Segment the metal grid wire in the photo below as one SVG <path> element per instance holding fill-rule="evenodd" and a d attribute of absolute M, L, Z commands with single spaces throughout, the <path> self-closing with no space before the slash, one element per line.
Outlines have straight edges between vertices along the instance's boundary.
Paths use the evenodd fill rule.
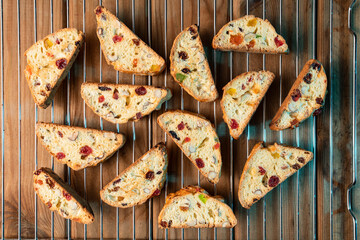
<path fill-rule="evenodd" d="M 348 186 L 347 197 L 347 207 L 353 219 L 353 237 L 357 240 L 357 220 L 352 210 L 352 191 L 357 179 L 357 155 L 356 100 L 357 94 L 356 90 L 357 82 L 357 36 L 352 27 L 351 20 L 352 9 L 356 1 L 354 0 L 349 8 L 348 15 L 348 26 L 353 36 L 352 83 L 352 183 Z M 18 63 L 18 121 L 19 167 L 18 176 L 19 180 L 18 203 L 18 235 L 21 239 L 21 128 L 21 122 L 20 57 L 20 0 L 17 0 L 17 39 L 18 47 L 17 51 Z M 313 193 L 312 200 L 312 223 L 313 238 L 317 238 L 317 213 L 316 186 L 317 182 L 316 173 L 317 158 L 316 151 L 317 142 L 316 135 L 316 117 L 313 117 L 311 122 L 312 136 L 311 135 L 314 156 L 314 160 L 311 164 Z M 2 148 L 1 161 L 2 170 L 4 168 L 4 118 L 5 114 L 4 101 L 4 33 L 3 0 L 1 0 L 1 34 L 0 39 L 1 57 L 1 129 Z M 329 186 L 330 198 L 330 238 L 333 240 L 333 149 L 330 148 L 330 182 Z M 333 80 L 333 0 L 330 0 L 330 31 L 329 35 L 330 43 L 330 70 L 329 78 Z M 233 138 L 230 136 L 230 207 L 233 208 L 234 190 L 233 167 L 234 145 Z M 312 0 L 312 58 L 316 58 L 316 23 L 317 0 Z M 299 0 L 296 0 L 296 77 L 299 73 Z M 296 238 L 299 239 L 299 171 L 296 175 Z M 167 15 L 168 1 L 164 0 L 164 50 L 165 60 L 167 60 Z M 148 43 L 151 47 L 151 16 L 152 0 L 147 0 L 147 25 Z M 70 125 L 70 72 L 67 77 L 66 125 Z M 333 94 L 330 94 L 330 119 L 329 134 L 330 146 L 333 146 Z M 283 238 L 282 186 L 280 184 L 279 188 L 280 224 L 280 237 Z M 152 200 L 148 202 L 149 208 L 149 239 L 153 238 Z M 282 58 L 280 54 L 279 59 L 280 93 L 279 102 L 281 106 L 283 85 L 282 78 Z M 37 42 L 37 1 L 34 0 L 34 41 Z M 263 201 L 263 239 L 266 239 L 266 197 Z M 148 149 L 152 148 L 152 119 L 148 117 L 148 138 L 149 144 Z M 134 122 L 131 127 L 133 131 L 132 144 L 132 158 L 135 162 L 135 151 L 136 133 Z M 266 129 L 265 120 L 266 96 L 263 102 L 263 141 L 266 142 Z M 100 199 L 100 238 L 103 239 L 103 213 L 102 202 Z M 279 32 L 281 35 L 283 9 L 282 0 L 279 0 Z M 216 58 L 217 52 L 213 49 L 213 68 L 215 84 L 217 81 L 217 69 Z M 229 52 L 229 80 L 233 79 L 233 54 Z M 214 9 L 213 16 L 214 23 L 213 28 L 214 36 L 217 32 L 216 19 L 217 0 L 213 0 Z M 35 193 L 35 238 L 39 237 L 37 231 L 38 226 L 37 213 L 37 196 Z M 2 215 L 2 238 L 4 238 L 4 225 L 5 221 L 4 214 L 5 201 L 3 197 L 1 201 Z M 83 82 L 86 82 L 86 44 L 83 53 Z M 132 0 L 132 29 L 135 33 L 135 0 Z M 53 0 L 50 0 L 50 28 L 53 33 Z M 37 139 L 35 134 L 35 146 L 34 150 L 35 168 L 38 169 Z M 247 239 L 250 239 L 250 220 L 249 209 L 246 213 L 247 227 Z M 119 239 L 119 210 L 116 209 L 116 238 Z M 250 125 L 248 125 L 246 132 L 247 155 L 249 155 Z M 184 1 L 181 0 L 181 31 L 184 27 Z M 135 208 L 133 207 L 132 219 L 133 233 L 133 240 L 136 236 L 135 221 Z M 200 28 L 200 15 L 201 1 L 197 0 L 197 23 Z M 181 187 L 184 187 L 183 156 L 181 152 Z M 66 0 L 66 25 L 69 26 L 69 0 Z M 54 238 L 54 215 L 52 211 L 51 216 L 51 238 Z M 71 239 L 71 221 L 67 219 L 67 238 Z M 83 0 L 83 32 L 85 33 L 86 26 L 85 17 L 85 0 Z M 100 46 L 99 58 L 100 62 L 100 82 L 102 82 L 102 54 Z M 229 11 L 230 21 L 233 17 L 233 1 L 229 0 Z M 87 199 L 86 182 L 87 178 L 86 169 L 84 169 L 84 194 Z M 83 103 L 83 114 L 84 127 L 87 127 L 87 122 L 85 108 L 85 103 Z M 262 18 L 266 18 L 266 1 L 263 1 Z M 54 101 L 51 105 L 51 122 L 54 122 Z M 184 109 L 184 96 L 183 89 L 181 89 L 181 109 Z M 116 159 L 116 173 L 119 174 L 119 157 L 117 152 Z M 38 108 L 35 103 L 35 125 L 38 121 Z M 296 145 L 299 146 L 299 128 L 296 128 Z M 71 181 L 70 168 L 67 168 L 67 180 L 69 185 Z M 246 53 L 246 68 L 249 72 L 249 54 Z M 102 187 L 102 164 L 100 164 L 100 190 Z M 4 173 L 1 177 L 2 184 L 1 191 L 4 195 Z M 168 181 L 166 181 L 164 190 L 166 199 L 168 192 Z M 215 125 L 216 127 L 216 103 L 213 107 Z M 249 14 L 249 0 L 246 0 L 246 14 Z M 164 84 L 167 87 L 167 69 L 165 69 Z M 87 239 L 87 225 L 84 225 L 84 238 Z M 280 143 L 283 143 L 283 132 L 279 131 Z M 118 1 L 116 1 L 116 15 L 119 15 Z M 266 69 L 265 55 L 263 55 L 263 69 Z M 148 76 L 148 85 L 152 85 L 152 77 Z M 54 171 L 54 160 L 51 156 L 51 167 Z M 230 229 L 230 238 L 234 239 L 233 229 Z M 119 73 L 117 72 L 115 83 L 119 83 Z M 200 113 L 200 103 L 197 101 L 197 112 Z M 164 238 L 168 239 L 168 230 L 166 229 Z M 180 238 L 184 239 L 184 230 L 182 229 Z M 330 80 L 330 93 L 333 89 L 333 84 Z M 103 129 L 103 123 L 100 117 L 100 128 Z M 135 76 L 133 75 L 131 83 L 135 84 Z M 198 171 L 198 183 L 200 186 L 200 175 Z M 217 240 L 217 232 L 215 228 L 214 237 Z M 198 239 L 202 238 L 198 229 Z M 119 125 L 117 124 L 116 128 L 119 133 Z M 213 190 L 216 194 L 216 184 Z M 168 109 L 167 102 L 164 110 Z M 164 142 L 168 137 L 164 135 Z M 99 0 L 100 6 L 103 1 Z"/>

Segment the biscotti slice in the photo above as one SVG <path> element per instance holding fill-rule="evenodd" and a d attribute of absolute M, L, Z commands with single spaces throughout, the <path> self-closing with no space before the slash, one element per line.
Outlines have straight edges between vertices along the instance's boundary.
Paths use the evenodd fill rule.
<path fill-rule="evenodd" d="M 140 75 L 156 75 L 162 72 L 165 67 L 165 60 L 160 56 L 136 35 L 122 22 L 105 8 L 99 5 L 94 11 L 96 15 L 97 27 L 97 35 L 99 39 L 104 56 L 108 64 L 113 66 L 115 70 L 122 72 Z"/>
<path fill-rule="evenodd" d="M 37 123 L 36 133 L 44 147 L 60 162 L 67 165 L 74 170 L 80 170 L 90 166 L 95 166 L 99 163 L 109 159 L 117 150 L 123 146 L 126 140 L 124 135 L 112 132 L 79 127 L 47 123 Z"/>
<path fill-rule="evenodd" d="M 207 102 L 214 101 L 218 96 L 218 95 L 205 53 L 203 47 L 198 31 L 198 28 L 195 24 L 183 30 L 176 38 L 171 49 L 170 60 L 170 64 L 171 74 L 177 83 L 182 87 L 193 97 L 198 101 Z"/>
<path fill-rule="evenodd" d="M 126 208 L 141 204 L 145 202 L 152 197 L 160 195 L 163 186 L 166 179 L 166 177 L 168 162 L 167 150 L 164 143 L 159 143 L 127 168 L 119 175 L 104 187 L 100 192 L 101 199 L 109 205 L 116 207 Z"/>
<path fill-rule="evenodd" d="M 311 152 L 298 148 L 285 146 L 277 144 L 276 143 L 267 147 L 264 147 L 262 141 L 253 148 L 245 165 L 240 179 L 238 197 L 241 204 L 244 208 L 250 208 L 253 204 L 264 196 L 275 187 L 308 163 L 313 158 L 313 154 Z"/>
<path fill-rule="evenodd" d="M 320 114 L 321 108 L 324 104 L 327 86 L 327 77 L 323 67 L 319 61 L 312 59 L 307 62 L 294 83 L 288 94 L 270 124 L 270 129 L 275 130 L 280 130 L 297 127 L 302 122 L 313 114 L 314 116 Z"/>
<path fill-rule="evenodd" d="M 47 36 L 44 39 L 40 40 L 33 45 L 24 53 L 27 58 L 27 65 L 24 72 L 32 95 L 37 105 L 42 108 L 46 108 L 50 105 L 55 94 L 58 88 L 69 71 L 79 52 L 84 40 L 84 34 L 79 30 L 72 28 L 65 28 Z"/>
<path fill-rule="evenodd" d="M 55 173 L 51 169 L 47 168 L 40 168 L 33 173 L 33 177 L 34 181 L 33 185 L 36 192 L 39 197 L 44 204 L 46 204 L 51 211 L 57 211 L 59 215 L 63 217 L 80 223 L 87 224 L 94 222 L 94 214 L 88 202 L 84 199 L 74 190 L 67 184 Z"/>
<path fill-rule="evenodd" d="M 288 53 L 289 50 L 284 38 L 278 34 L 275 29 L 268 20 L 261 19 L 252 15 L 248 15 L 232 21 L 223 26 L 213 39 L 212 44 L 213 48 L 226 51 L 251 52 L 258 53 L 268 53 L 273 54 L 284 53 Z"/>
<path fill-rule="evenodd" d="M 166 202 L 158 217 L 158 223 L 161 228 L 213 228 L 215 227 L 230 228 L 234 227 L 237 223 L 236 217 L 230 207 L 226 204 L 222 202 L 222 198 L 217 196 L 215 197 L 210 196 L 205 190 L 197 186 L 188 186 L 182 189 L 181 189 L 175 193 L 172 193 L 167 196 Z"/>
<path fill-rule="evenodd" d="M 167 111 L 158 117 L 157 121 L 161 128 L 168 134 L 184 153 L 199 170 L 210 182 L 216 184 L 219 180 L 221 174 L 222 158 L 221 160 L 220 143 L 217 134 L 210 121 L 209 121 L 203 116 L 184 111 L 177 110 L 175 111 Z"/>
<path fill-rule="evenodd" d="M 111 122 L 121 124 L 130 121 L 137 121 L 155 110 L 159 110 L 164 102 L 170 99 L 172 96 L 171 90 L 167 88 L 163 88 L 144 85 L 103 84 L 101 83 L 83 83 L 81 87 L 81 95 L 85 102 L 97 115 Z"/>
<path fill-rule="evenodd" d="M 228 83 L 223 89 L 224 90 L 221 105 L 224 120 L 227 124 L 230 130 L 230 133 L 233 138 L 238 139 L 249 122 L 251 118 L 274 79 L 275 75 L 268 71 L 261 71 L 257 72 L 247 72 L 238 76 Z"/>

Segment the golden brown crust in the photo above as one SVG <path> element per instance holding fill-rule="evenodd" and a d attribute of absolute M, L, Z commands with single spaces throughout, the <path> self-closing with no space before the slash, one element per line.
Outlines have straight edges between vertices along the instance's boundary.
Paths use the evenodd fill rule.
<path fill-rule="evenodd" d="M 124 206 L 119 203 L 120 204 L 114 204 L 114 202 L 110 201 L 106 198 L 104 196 L 104 191 L 112 185 L 114 181 L 118 180 L 123 175 L 128 172 L 141 161 L 142 158 L 150 151 L 160 151 L 160 153 L 164 156 L 168 155 L 167 149 L 165 143 L 161 142 L 160 142 L 147 152 L 144 154 L 133 163 L 124 170 L 117 176 L 112 180 L 101 190 L 100 191 L 100 196 L 103 201 L 109 205 L 115 207 L 126 208 L 131 207 L 136 205 L 140 205 L 144 203 L 149 199 L 153 197 L 153 196 L 150 197 L 142 200 L 141 202 L 134 204 L 128 204 Z M 167 157 L 165 157 L 165 169 L 163 172 L 163 177 L 160 183 L 159 184 L 159 188 L 160 192 L 162 188 L 166 179 L 167 171 L 168 161 Z"/>
<path fill-rule="evenodd" d="M 94 220 L 94 214 L 88 202 L 84 199 L 72 188 L 67 184 L 54 172 L 49 168 L 48 168 L 43 167 L 33 172 L 33 177 L 35 181 L 36 176 L 42 173 L 47 174 L 50 178 L 54 180 L 55 184 L 60 188 L 64 190 L 70 194 L 78 204 L 82 206 L 83 212 L 84 210 L 87 214 L 88 219 L 72 218 L 68 218 L 70 219 L 77 222 L 85 224 L 90 224 L 95 221 Z M 44 204 L 47 204 L 40 194 L 39 193 L 37 188 L 33 189 L 36 191 L 37 195 Z"/>
<path fill-rule="evenodd" d="M 248 72 L 246 72 L 239 75 L 233 79 L 223 87 L 223 91 L 228 85 L 230 85 L 239 78 L 241 78 L 245 77 L 250 74 L 256 73 L 269 75 L 269 79 L 270 77 L 271 79 L 267 85 L 266 83 L 266 90 L 261 93 L 260 96 L 260 100 L 255 103 L 252 108 L 253 113 L 252 114 L 247 116 L 246 121 L 242 122 L 241 124 L 241 128 L 245 129 L 246 126 L 249 122 L 256 110 L 266 93 L 268 89 L 272 83 L 275 77 L 275 74 L 269 71 L 260 71 L 258 72 L 252 71 Z M 224 104 L 224 98 L 225 92 L 224 90 L 223 95 L 223 96 L 220 102 L 221 110 L 222 108 L 223 117 L 224 121 L 229 125 L 230 120 L 225 113 Z M 243 131 L 239 132 L 239 134 L 237 134 L 229 128 L 230 135 L 235 139 L 238 140 Z"/>
<path fill-rule="evenodd" d="M 199 34 L 198 31 L 198 26 L 194 24 L 184 30 L 179 34 L 178 34 L 173 43 L 169 59 L 170 59 L 170 72 L 175 82 L 176 82 L 190 95 L 198 101 L 203 102 L 210 102 L 215 101 L 218 97 L 218 93 L 216 89 L 216 96 L 213 98 L 199 98 L 189 90 L 183 84 L 177 80 L 176 79 L 176 73 L 177 72 L 173 71 L 173 63 L 172 59 L 173 59 L 175 55 L 175 48 L 181 36 L 190 28 L 196 29 L 197 34 Z M 205 67 L 209 74 L 208 73 L 208 78 L 212 80 L 213 84 L 215 84 L 213 78 L 211 74 L 211 71 L 207 59 L 206 62 Z M 198 36 L 202 51 L 203 47 L 200 35 Z M 202 53 L 205 55 L 205 52 Z"/>
<path fill-rule="evenodd" d="M 312 60 L 307 61 L 305 65 L 291 88 L 287 96 L 283 102 L 268 127 L 272 130 L 279 131 L 284 129 L 277 126 L 277 122 L 281 117 L 282 114 L 287 107 L 291 100 L 291 95 L 295 89 L 297 89 L 303 80 L 303 79 L 308 72 L 309 69 L 313 63 L 319 63 L 321 66 L 321 71 L 319 72 L 320 76 L 317 77 L 321 78 L 325 78 L 326 80 L 326 75 L 324 71 L 324 67 L 322 66 L 320 62 L 314 59 L 310 59 Z M 297 125 L 309 117 L 310 117 L 313 111 L 321 107 L 320 103 L 318 108 L 314 108 L 310 115 L 301 119 L 296 119 L 298 120 L 298 124 Z M 327 87 L 325 87 L 323 92 L 321 94 L 322 99 L 326 98 L 325 97 Z"/>
<path fill-rule="evenodd" d="M 110 131 L 100 130 L 96 129 L 86 128 L 75 126 L 70 126 L 53 123 L 38 122 L 36 125 L 36 134 L 39 139 L 41 138 L 41 133 L 37 130 L 42 126 L 57 126 L 66 128 L 71 129 L 77 129 L 81 131 L 85 130 L 94 132 L 95 134 L 112 133 L 119 139 L 117 145 L 116 150 L 111 153 L 107 156 L 100 160 L 96 161 L 94 161 L 94 165 L 88 166 L 87 167 L 95 166 L 100 163 L 105 161 L 112 157 L 115 152 L 125 144 L 126 140 L 125 134 L 117 133 Z M 47 147 L 43 141 L 40 141 L 44 148 L 58 161 L 63 164 L 67 164 L 67 162 L 63 162 L 63 161 L 56 158 L 56 154 L 51 152 L 51 150 Z M 84 167 L 78 167 L 67 165 L 72 169 L 76 171 L 84 169 Z"/>

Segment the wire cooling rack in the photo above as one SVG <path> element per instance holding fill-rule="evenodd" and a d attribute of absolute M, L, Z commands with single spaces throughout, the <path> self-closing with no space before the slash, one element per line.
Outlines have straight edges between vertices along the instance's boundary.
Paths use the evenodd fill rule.
<path fill-rule="evenodd" d="M 217 0 L 154 0 L 94 1 L 84 0 L 78 3 L 69 0 L 63 1 L 50 0 L 10 1 L 1 0 L 1 184 L 1 238 L 110 238 L 114 239 L 129 238 L 201 239 L 205 238 L 224 239 L 284 238 L 301 239 L 317 238 L 334 239 L 357 238 L 357 213 L 359 205 L 356 199 L 358 114 L 357 77 L 357 40 L 355 15 L 358 2 L 341 3 L 331 0 L 308 0 L 304 1 L 276 0 L 272 1 L 238 0 L 221 1 Z M 61 27 L 75 27 L 71 19 L 81 23 L 87 41 L 74 66 L 78 71 L 71 71 L 58 94 L 64 94 L 64 99 L 55 98 L 48 113 L 48 121 L 58 122 L 56 116 L 61 115 L 64 124 L 73 125 L 81 122 L 85 128 L 89 126 L 104 129 L 102 118 L 95 127 L 83 101 L 81 114 L 72 110 L 73 98 L 72 81 L 103 81 L 107 71 L 100 47 L 96 58 L 90 48 L 99 43 L 87 31 L 94 22 L 89 20 L 93 9 L 88 6 L 110 5 L 120 19 L 121 6 L 130 5 L 131 13 L 126 24 L 152 46 L 168 61 L 169 50 L 176 34 L 189 25 L 189 18 L 199 26 L 218 90 L 234 77 L 243 71 L 264 69 L 276 72 L 276 89 L 266 95 L 240 140 L 236 141 L 226 133 L 222 134 L 223 124 L 218 103 L 203 104 L 191 99 L 179 87 L 175 92 L 173 101 L 180 103 L 165 103 L 165 110 L 177 108 L 188 110 L 190 104 L 193 111 L 206 115 L 220 132 L 224 165 L 221 181 L 226 181 L 225 186 L 210 185 L 203 180 L 198 172 L 189 183 L 203 186 L 214 195 L 220 193 L 234 211 L 240 223 L 233 229 L 195 230 L 160 230 L 157 226 L 157 215 L 169 193 L 189 184 L 188 162 L 179 151 L 171 155 L 170 164 L 179 161 L 178 165 L 169 169 L 169 175 L 161 196 L 147 202 L 141 213 L 145 217 L 139 219 L 139 209 L 133 206 L 131 214 L 123 220 L 122 209 L 112 209 L 116 217 L 109 222 L 101 200 L 89 194 L 96 180 L 100 191 L 105 182 L 104 163 L 93 170 L 84 169 L 80 177 L 67 168 L 61 169 L 51 156 L 50 167 L 56 171 L 61 171 L 68 184 L 74 186 L 95 207 L 96 223 L 89 225 L 77 225 L 68 220 L 63 224 L 52 212 L 49 221 L 44 221 L 40 202 L 32 191 L 24 191 L 31 172 L 41 166 L 49 156 L 42 156 L 35 134 L 30 145 L 33 150 L 32 157 L 24 156 L 23 149 L 28 149 L 25 121 L 38 122 L 41 111 L 33 103 L 29 93 L 24 97 L 26 89 L 22 71 L 26 63 L 22 55 L 26 48 L 44 36 L 38 34 L 38 28 L 49 20 L 50 32 L 54 31 L 55 12 L 61 11 L 65 16 Z M 314 160 L 249 210 L 241 209 L 237 199 L 237 186 L 243 165 L 255 141 L 277 142 L 306 148 L 314 153 Z M 291 133 L 284 131 L 272 134 L 268 127 L 270 115 L 281 103 L 306 59 L 316 58 L 323 62 L 329 79 L 327 101 L 323 114 L 312 118 Z M 270 17 L 279 34 L 284 35 L 290 47 L 292 57 L 282 56 L 272 57 L 241 53 L 227 53 L 211 50 L 210 45 L 211 39 L 225 22 L 246 14 L 254 14 L 265 19 Z M 337 45 L 340 41 L 336 30 L 344 19 L 345 9 L 348 22 L 341 24 L 349 28 L 346 61 L 352 67 L 348 68 L 346 95 L 350 99 L 344 113 L 348 115 L 348 129 L 351 133 L 346 137 L 337 135 L 338 118 L 342 113 L 338 107 L 338 85 L 341 62 Z M 141 120 L 147 124 L 128 123 L 128 157 L 134 162 L 138 156 L 138 145 L 147 142 L 141 149 L 143 153 L 159 141 L 171 142 L 156 127 L 156 112 L 154 117 L 148 117 Z M 9 53 L 16 57 L 17 87 L 11 100 L 7 92 L 11 74 L 6 69 L 10 66 Z M 161 77 L 146 77 L 142 83 L 175 87 L 167 69 Z M 9 149 L 17 151 L 17 180 L 15 186 L 6 176 L 9 166 L 15 159 L 7 157 Z M 339 160 L 338 148 L 339 138 L 343 138 L 348 147 L 348 156 Z M 120 150 L 112 159 L 118 175 L 123 157 Z M 89 74 L 89 58 L 97 60 L 98 74 Z M 9 23 L 17 33 L 11 35 L 18 47 L 9 49 Z M 145 14 L 146 27 L 136 28 L 138 14 Z M 32 39 L 24 45 L 24 38 L 28 38 L 23 25 L 30 28 Z M 15 195 L 15 211 L 8 210 L 12 204 L 8 195 Z M 34 112 L 30 114 L 25 113 L 28 100 L 32 104 Z M 110 222 L 116 229 L 110 233 L 103 227 Z M 116 72 L 115 83 L 123 83 L 123 76 Z M 342 159 L 347 167 L 343 171 L 338 169 L 338 163 Z M 16 140 L 7 133 L 12 128 L 16 129 Z M 344 178 L 345 187 L 340 187 L 338 173 Z M 123 126 L 116 125 L 113 130 L 120 132 L 124 130 Z M 346 192 L 345 197 L 338 199 L 337 191 Z M 138 80 L 133 74 L 131 84 L 138 84 Z M 15 107 L 17 111 L 11 113 L 8 106 Z M 139 142 L 139 137 L 145 134 L 146 140 Z M 10 114 L 16 114 L 15 121 L 11 121 Z M 92 178 L 94 171 L 98 171 L 97 179 Z M 58 110 L 57 103 L 66 110 Z M 34 198 L 29 206 L 27 198 Z M 25 14 L 25 5 L 30 12 Z M 8 11 L 15 15 L 9 18 Z M 11 147 L 7 141 L 16 144 Z M 206 23 L 209 18 L 213 25 Z M 74 5 L 81 8 L 73 10 Z M 330 145 L 324 148 L 324 142 Z M 305 192 L 303 184 L 308 188 Z M 26 161 L 32 161 L 30 165 Z"/>

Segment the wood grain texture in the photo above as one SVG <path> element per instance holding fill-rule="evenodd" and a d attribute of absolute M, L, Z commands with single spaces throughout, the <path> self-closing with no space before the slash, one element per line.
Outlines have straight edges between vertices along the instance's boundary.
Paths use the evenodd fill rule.
<path fill-rule="evenodd" d="M 199 103 L 186 93 L 172 78 L 168 68 L 160 76 L 149 77 L 118 73 L 107 64 L 102 54 L 96 34 L 96 23 L 93 9 L 101 2 L 96 0 L 67 1 L 61 0 L 21 0 L 17 1 L 3 0 L 1 7 L 2 24 L 1 75 L 3 103 L 3 111 L 1 127 L 4 165 L 2 169 L 4 194 L 0 193 L 4 204 L 1 208 L 4 238 L 67 238 L 69 233 L 72 238 L 87 238 L 126 239 L 132 238 L 145 239 L 182 239 L 232 239 L 280 239 L 309 239 L 315 237 L 321 239 L 350 239 L 353 233 L 352 219 L 347 209 L 346 189 L 351 182 L 353 149 L 352 140 L 352 70 L 353 38 L 347 27 L 347 11 L 351 0 L 307 0 L 301 1 L 285 0 L 199 0 L 134 0 L 134 6 L 131 0 L 102 0 L 102 5 L 106 7 L 165 59 L 169 68 L 168 56 L 174 39 L 183 29 L 194 23 L 199 24 L 200 36 L 221 98 L 223 88 L 231 79 L 244 72 L 264 69 L 274 72 L 276 77 L 245 131 L 238 140 L 232 140 L 223 119 L 219 103 Z M 50 33 L 67 26 L 77 28 L 85 32 L 85 43 L 70 72 L 55 96 L 53 105 L 45 110 L 36 108 L 23 74 L 26 64 L 24 53 L 35 41 L 41 39 Z M 45 121 L 122 132 L 128 137 L 124 147 L 110 159 L 99 166 L 76 172 L 53 160 L 50 155 L 37 141 L 34 134 L 36 121 Z M 237 198 L 238 184 L 247 156 L 258 141 L 279 142 L 304 148 L 310 151 L 316 151 L 316 159 L 267 195 L 249 210 L 242 208 Z M 136 123 L 116 125 L 101 119 L 84 104 L 79 93 L 82 82 L 100 82 L 145 84 L 170 87 L 174 97 L 160 109 Z M 210 184 L 181 152 L 174 142 L 165 135 L 155 121 L 163 111 L 182 108 L 202 114 L 214 124 L 220 138 L 223 162 L 222 175 L 217 186 Z M 135 160 L 160 141 L 166 142 L 169 152 L 168 178 L 161 195 L 142 205 L 128 209 L 116 209 L 100 201 L 99 190 Z M 214 195 L 221 195 L 233 209 L 239 224 L 234 229 L 177 229 L 163 230 L 158 228 L 157 218 L 168 194 L 190 184 L 198 184 Z M 297 130 L 271 131 L 268 125 L 307 60 L 315 57 L 323 63 L 329 81 L 325 107 L 321 115 L 307 120 Z M 269 55 L 238 53 L 214 51 L 211 47 L 212 38 L 222 26 L 230 20 L 246 15 L 248 9 L 249 14 L 267 18 L 286 40 L 290 50 L 289 55 Z M 32 171 L 40 167 L 51 167 L 81 195 L 88 200 L 95 213 L 95 222 L 88 226 L 72 222 L 68 226 L 67 221 L 55 213 L 53 219 L 51 212 L 36 198 L 32 186 Z M 356 216 L 360 217 L 359 185 L 355 185 L 352 202 Z M 356 32 L 360 32 L 360 3 L 356 3 L 353 19 Z M 317 26 L 313 32 L 313 20 Z M 316 7 L 314 20 L 312 10 Z M 357 119 L 359 137 L 360 123 Z"/>

